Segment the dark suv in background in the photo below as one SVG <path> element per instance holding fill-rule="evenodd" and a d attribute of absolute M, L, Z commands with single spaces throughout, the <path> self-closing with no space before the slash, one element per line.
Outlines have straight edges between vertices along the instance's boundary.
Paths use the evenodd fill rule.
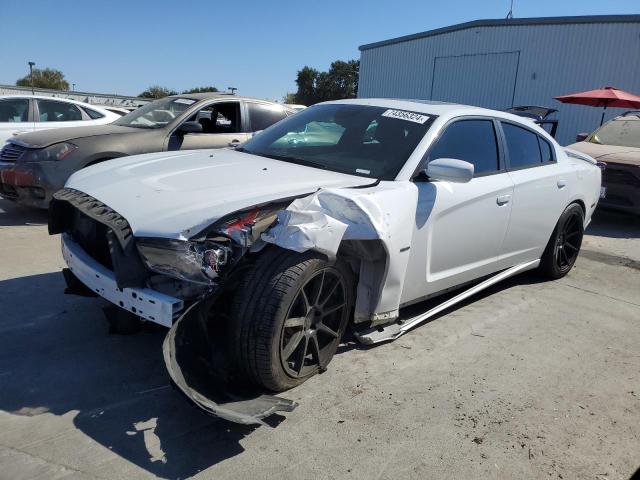
<path fill-rule="evenodd" d="M 72 173 L 82 168 L 107 160 L 130 155 L 164 151 L 202 149 L 236 146 L 250 138 L 253 132 L 262 130 L 296 112 L 279 104 L 256 99 L 217 93 L 200 93 L 165 97 L 143 106 L 107 125 L 58 129 L 22 134 L 11 139 L 0 152 L 0 196 L 30 206 L 47 208 L 54 192 L 61 188 Z"/>

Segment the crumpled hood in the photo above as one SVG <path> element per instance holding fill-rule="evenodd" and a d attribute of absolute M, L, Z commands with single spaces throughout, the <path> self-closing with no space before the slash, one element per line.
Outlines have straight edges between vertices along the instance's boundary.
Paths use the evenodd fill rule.
<path fill-rule="evenodd" d="M 128 134 L 139 130 L 133 128 L 111 124 L 97 125 L 74 127 L 56 128 L 20 134 L 11 139 L 30 148 L 43 148 L 57 143 L 77 140 L 77 139 L 101 135 Z"/>
<path fill-rule="evenodd" d="M 582 141 L 575 143 L 567 147 L 587 154 L 599 161 L 609 163 L 617 163 L 635 165 L 640 165 L 640 148 L 610 145 L 605 145 Z"/>
<path fill-rule="evenodd" d="M 320 188 L 360 186 L 374 183 L 373 179 L 327 171 L 224 149 L 152 153 L 107 161 L 79 171 L 70 177 L 66 186 L 83 192 L 101 201 L 127 219 L 136 237 L 187 238 L 197 233 L 223 216 L 254 205 L 312 193 Z"/>

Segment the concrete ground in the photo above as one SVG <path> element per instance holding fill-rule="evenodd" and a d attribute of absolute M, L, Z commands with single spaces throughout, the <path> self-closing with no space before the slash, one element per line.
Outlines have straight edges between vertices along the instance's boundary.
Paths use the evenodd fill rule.
<path fill-rule="evenodd" d="M 240 426 L 212 418 L 191 407 L 169 385 L 161 354 L 162 330 L 127 336 L 108 335 L 99 300 L 64 296 L 58 238 L 47 236 L 45 214 L 0 202 L 0 479 L 143 478 L 363 478 L 557 478 L 628 479 L 640 466 L 640 220 L 600 211 L 591 226 L 575 269 L 561 281 L 543 282 L 533 274 L 525 274 L 432 321 L 395 342 L 369 349 L 346 344 L 327 371 L 283 396 L 300 401 L 299 408 L 276 419 L 276 428 Z"/>

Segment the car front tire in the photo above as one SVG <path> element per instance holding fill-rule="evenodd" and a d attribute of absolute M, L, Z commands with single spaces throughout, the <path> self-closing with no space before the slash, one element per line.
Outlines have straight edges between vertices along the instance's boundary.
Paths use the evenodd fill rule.
<path fill-rule="evenodd" d="M 298 253 L 270 246 L 256 262 L 254 268 L 245 276 L 234 297 L 231 314 L 231 341 L 236 373 L 240 375 L 240 380 L 277 392 L 292 388 L 302 383 L 315 374 L 324 370 L 335 354 L 350 317 L 353 303 L 353 276 L 347 264 L 341 261 L 330 262 L 315 252 Z"/>

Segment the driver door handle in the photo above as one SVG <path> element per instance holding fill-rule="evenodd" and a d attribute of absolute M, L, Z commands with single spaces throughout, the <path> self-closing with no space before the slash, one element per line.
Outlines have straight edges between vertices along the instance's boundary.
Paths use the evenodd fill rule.
<path fill-rule="evenodd" d="M 508 195 L 504 195 L 498 196 L 496 201 L 499 207 L 509 203 L 511 199 L 511 195 L 507 194 Z"/>
<path fill-rule="evenodd" d="M 233 147 L 238 146 L 240 144 L 240 140 L 236 139 L 235 139 L 228 143 L 228 146 Z"/>

